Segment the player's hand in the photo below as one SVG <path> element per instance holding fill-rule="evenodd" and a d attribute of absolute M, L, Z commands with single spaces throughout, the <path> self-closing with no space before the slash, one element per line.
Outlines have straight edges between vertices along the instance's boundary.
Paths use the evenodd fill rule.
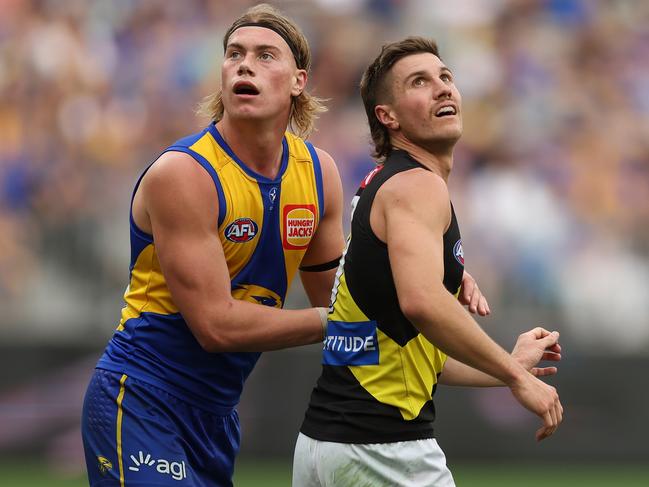
<path fill-rule="evenodd" d="M 525 374 L 521 379 L 509 387 L 513 394 L 520 404 L 540 417 L 543 421 L 543 426 L 536 431 L 536 440 L 540 441 L 552 435 L 557 429 L 563 418 L 563 408 L 560 402 L 558 393 L 555 388 L 543 382 L 529 374 Z"/>
<path fill-rule="evenodd" d="M 482 294 L 474 278 L 466 271 L 464 271 L 459 296 L 459 300 L 462 305 L 466 305 L 471 313 L 476 313 L 481 316 L 485 316 L 490 314 L 490 309 L 486 299 Z"/>
<path fill-rule="evenodd" d="M 561 347 L 558 342 L 560 334 L 556 331 L 551 332 L 541 327 L 537 327 L 519 336 L 511 354 L 513 358 L 527 370 L 537 377 L 552 375 L 557 374 L 557 367 L 535 367 L 541 360 L 553 361 L 561 361 Z"/>

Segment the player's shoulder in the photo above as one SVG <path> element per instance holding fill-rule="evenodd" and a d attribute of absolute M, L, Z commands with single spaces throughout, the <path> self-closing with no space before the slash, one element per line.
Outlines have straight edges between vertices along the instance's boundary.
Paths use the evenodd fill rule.
<path fill-rule="evenodd" d="M 333 158 L 328 152 L 321 148 L 317 146 L 313 145 L 313 150 L 314 150 L 323 169 L 336 166 Z"/>
<path fill-rule="evenodd" d="M 333 171 L 337 172 L 336 164 L 333 158 L 328 152 L 303 138 L 288 131 L 285 134 L 285 139 L 293 156 L 304 162 L 317 160 L 323 172 L 329 172 Z"/>
<path fill-rule="evenodd" d="M 183 195 L 191 199 L 199 199 L 213 196 L 215 189 L 209 175 L 192 156 L 183 152 L 170 150 L 163 153 L 150 167 L 142 179 L 141 185 L 146 194 L 154 194 L 163 195 L 168 198 L 173 196 L 177 198 Z"/>
<path fill-rule="evenodd" d="M 180 151 L 168 150 L 159 156 L 154 162 L 146 173 L 145 178 L 150 181 L 154 180 L 159 183 L 163 183 L 167 182 L 174 183 L 182 183 L 182 181 L 189 179 L 191 180 L 205 172 L 191 155 Z"/>
<path fill-rule="evenodd" d="M 320 168 L 322 176 L 325 204 L 326 209 L 331 215 L 331 208 L 337 209 L 334 213 L 338 213 L 342 211 L 342 203 L 343 193 L 341 177 L 335 162 L 332 156 L 324 150 L 318 147 L 314 147 L 320 162 Z"/>
<path fill-rule="evenodd" d="M 430 206 L 437 207 L 445 207 L 449 205 L 450 198 L 447 185 L 443 178 L 437 174 L 420 166 L 406 171 L 399 172 L 388 179 L 381 187 L 377 196 L 381 198 L 390 200 L 397 204 L 404 204 L 422 208 Z"/>

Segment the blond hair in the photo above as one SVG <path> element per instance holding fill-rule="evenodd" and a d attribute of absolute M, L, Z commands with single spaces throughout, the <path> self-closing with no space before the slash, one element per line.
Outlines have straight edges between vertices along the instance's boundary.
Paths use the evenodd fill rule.
<path fill-rule="evenodd" d="M 304 35 L 295 23 L 269 4 L 259 4 L 249 9 L 231 24 L 223 39 L 223 46 L 225 52 L 230 35 L 238 28 L 245 25 L 256 24 L 270 28 L 279 34 L 288 44 L 293 54 L 298 69 L 304 69 L 308 73 L 311 67 L 311 52 L 307 41 Z M 289 117 L 289 128 L 297 135 L 306 139 L 314 129 L 314 124 L 319 114 L 324 112 L 328 109 L 323 105 L 324 100 L 316 97 L 304 90 L 300 95 L 291 97 L 291 109 Z M 209 116 L 213 122 L 218 122 L 223 118 L 224 108 L 221 88 L 218 91 L 206 97 L 200 104 L 198 110 L 199 114 Z"/>

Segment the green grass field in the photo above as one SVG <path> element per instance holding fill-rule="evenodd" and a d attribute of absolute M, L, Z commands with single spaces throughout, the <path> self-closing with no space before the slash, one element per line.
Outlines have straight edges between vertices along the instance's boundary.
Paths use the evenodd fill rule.
<path fill-rule="evenodd" d="M 454 476 L 459 487 L 548 487 L 613 487 L 617 486 L 634 487 L 645 487 L 649 485 L 649 465 L 568 466 L 564 465 L 544 465 L 535 466 L 505 466 L 459 465 L 453 468 Z M 0 485 L 8 487 L 78 487 L 87 486 L 85 477 L 65 475 L 53 472 L 38 464 L 7 463 L 0 462 Z M 235 487 L 286 487 L 290 485 L 290 466 L 283 463 L 261 461 L 253 463 L 249 461 L 240 463 L 235 479 Z"/>

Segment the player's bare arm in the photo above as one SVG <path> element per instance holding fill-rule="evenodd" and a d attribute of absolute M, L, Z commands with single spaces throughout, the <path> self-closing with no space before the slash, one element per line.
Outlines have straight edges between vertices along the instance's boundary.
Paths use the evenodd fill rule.
<path fill-rule="evenodd" d="M 519 402 L 543 419 L 544 425 L 537 432 L 537 439 L 542 439 L 552 434 L 561 422 L 562 410 L 556 390 L 533 376 L 485 333 L 462 306 L 443 285 L 443 237 L 451 218 L 448 189 L 442 177 L 422 169 L 404 172 L 392 178 L 379 190 L 371 216 L 371 223 L 375 233 L 388 244 L 390 262 L 400 306 L 404 314 L 420 331 L 423 335 L 451 357 L 498 379 L 508 385 Z"/>
<path fill-rule="evenodd" d="M 543 367 L 536 367 L 542 361 L 561 361 L 561 349 L 558 332 L 551 332 L 543 328 L 537 327 L 519 336 L 512 352 L 511 356 L 527 370 L 536 377 L 549 376 L 557 373 L 557 368 L 553 366 Z M 493 377 L 450 357 L 446 361 L 439 379 L 440 384 L 456 386 L 489 387 L 506 385 L 502 382 Z"/>
<path fill-rule="evenodd" d="M 230 278 L 218 232 L 218 200 L 214 184 L 205 170 L 188 155 L 177 152 L 167 152 L 152 166 L 143 179 L 134 201 L 133 210 L 135 222 L 143 230 L 153 234 L 161 268 L 174 301 L 198 341 L 205 350 L 213 352 L 238 351 L 264 351 L 318 342 L 322 337 L 322 328 L 318 310 L 281 310 L 234 299 L 231 295 Z"/>
<path fill-rule="evenodd" d="M 316 147 L 322 170 L 324 201 L 324 215 L 311 241 L 302 261 L 300 275 L 306 293 L 313 306 L 328 306 L 337 266 L 337 262 L 344 249 L 344 239 L 342 227 L 342 207 L 343 193 L 341 180 L 334 160 L 328 153 Z M 317 270 L 323 264 L 329 269 L 324 270 Z"/>

